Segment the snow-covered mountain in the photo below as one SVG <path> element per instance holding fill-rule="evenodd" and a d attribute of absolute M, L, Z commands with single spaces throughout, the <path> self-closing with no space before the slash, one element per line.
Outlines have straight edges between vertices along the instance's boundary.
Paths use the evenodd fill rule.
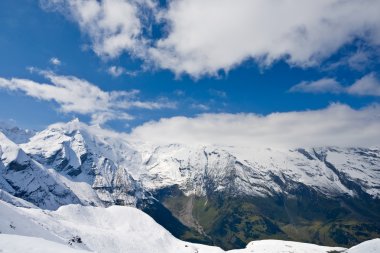
<path fill-rule="evenodd" d="M 50 209 L 58 208 L 59 206 L 74 203 L 82 203 L 69 187 L 64 183 L 63 176 L 56 172 L 55 170 L 47 168 L 33 159 L 22 149 L 17 145 L 11 141 L 0 132 L 0 158 L 1 156 L 0 171 L 1 175 L 0 180 L 0 187 L 3 191 L 31 202 L 40 207 Z"/>
<path fill-rule="evenodd" d="M 88 126 L 75 120 L 65 124 L 55 124 L 36 134 L 27 142 L 18 145 L 2 134 L 0 142 L 3 177 L 2 189 L 20 196 L 16 189 L 21 189 L 23 194 L 28 194 L 35 189 L 26 189 L 32 185 L 9 180 L 13 173 L 17 174 L 16 178 L 21 179 L 20 174 L 30 174 L 29 179 L 39 177 L 50 178 L 51 181 L 44 194 L 53 194 L 62 199 L 63 194 L 68 197 L 70 193 L 53 191 L 71 191 L 70 202 L 96 206 L 113 204 L 136 205 L 139 199 L 147 197 L 146 191 L 150 192 L 176 185 L 186 194 L 206 195 L 211 192 L 225 192 L 235 195 L 269 196 L 277 193 L 289 194 L 301 184 L 329 196 L 347 195 L 352 196 L 367 195 L 373 198 L 380 198 L 380 149 L 346 148 L 334 148 L 330 147 L 286 150 L 256 149 L 237 147 L 192 147 L 176 144 L 158 147 L 129 141 L 128 135 L 105 130 L 95 126 Z M 54 204 L 41 203 L 28 197 L 29 201 L 43 207 L 53 209 L 58 207 L 59 201 Z"/>
<path fill-rule="evenodd" d="M 135 208 L 114 206 L 108 208 L 88 207 L 77 205 L 64 206 L 55 211 L 45 211 L 40 209 L 15 207 L 0 200 L 0 250 L 4 253 L 33 252 L 60 252 L 64 253 L 79 252 L 140 253 L 144 252 L 155 253 L 221 253 L 225 251 L 217 247 L 208 246 L 181 241 L 174 237 L 147 215 Z M 282 252 L 305 253 L 325 253 L 329 252 L 360 253 L 376 253 L 380 248 L 380 238 L 360 244 L 350 249 L 326 247 L 309 244 L 274 240 L 256 241 L 247 245 L 246 249 L 228 251 L 236 253 L 256 252 L 261 253 L 277 253 Z"/>
<path fill-rule="evenodd" d="M 152 190 L 177 184 L 185 193 L 203 195 L 210 191 L 226 192 L 236 195 L 243 195 L 266 196 L 281 193 L 291 193 L 298 185 L 302 184 L 328 196 L 337 196 L 342 195 L 357 196 L 365 194 L 374 198 L 380 198 L 380 149 L 344 148 L 317 148 L 288 150 L 256 149 L 233 147 L 206 147 L 190 148 L 185 146 L 172 144 L 167 146 L 155 148 L 144 161 L 143 168 L 146 174 L 140 178 L 145 187 Z"/>
<path fill-rule="evenodd" d="M 339 245 L 350 245 L 380 235 L 374 223 L 380 216 L 380 148 L 360 148 L 324 147 L 289 149 L 279 149 L 224 146 L 189 146 L 172 143 L 164 146 L 157 146 L 134 139 L 127 134 L 118 133 L 95 126 L 89 126 L 76 120 L 66 123 L 57 123 L 42 131 L 28 135 L 22 129 L 10 132 L 0 127 L 0 199 L 19 206 L 34 205 L 44 209 L 55 210 L 64 205 L 73 204 L 104 207 L 114 205 L 124 205 L 138 207 L 146 211 L 165 226 L 168 220 L 162 220 L 162 214 L 148 208 L 150 204 L 159 202 L 171 213 L 174 218 L 203 237 L 219 245 L 214 236 L 227 236 L 237 226 L 243 226 L 247 231 L 258 222 L 265 227 L 257 233 L 246 233 L 243 237 L 233 240 L 233 245 L 241 246 L 255 238 L 287 238 L 320 243 L 324 242 Z M 224 220 L 231 207 L 245 213 L 237 218 L 241 223 L 237 224 L 235 219 L 229 219 L 229 230 L 221 232 L 214 227 Z M 298 232 L 300 223 L 305 225 L 305 221 L 312 222 L 307 225 L 317 229 L 308 237 L 303 236 L 312 232 Z M 225 207 L 218 199 L 233 198 L 235 206 Z M 340 233 L 346 233 L 349 225 L 350 241 L 341 240 Z M 258 197 L 264 203 L 260 206 L 246 206 L 254 204 Z M 303 211 L 294 211 L 292 205 L 303 205 Z M 349 224 L 335 223 L 343 221 L 356 221 Z M 286 211 L 286 217 L 276 214 Z M 330 227 L 316 225 L 322 222 Z M 321 230 L 328 234 L 320 237 Z M 315 207 L 308 210 L 311 202 Z M 309 213 L 316 211 L 315 218 Z M 368 232 L 356 234 L 363 229 Z M 25 204 L 17 198 L 27 201 Z M 232 245 L 220 245 L 227 248 Z"/>
<path fill-rule="evenodd" d="M 133 169 L 138 169 L 141 162 L 135 151 L 129 146 L 128 142 L 122 139 L 115 133 L 104 130 L 98 127 L 90 127 L 75 120 L 65 124 L 56 124 L 51 126 L 47 129 L 38 133 L 27 143 L 19 145 L 34 160 L 48 168 L 52 169 L 65 177 L 65 184 L 69 186 L 75 194 L 83 203 L 97 206 L 102 205 L 120 204 L 127 205 L 136 205 L 139 200 L 145 198 L 144 191 L 137 179 L 130 176 Z"/>

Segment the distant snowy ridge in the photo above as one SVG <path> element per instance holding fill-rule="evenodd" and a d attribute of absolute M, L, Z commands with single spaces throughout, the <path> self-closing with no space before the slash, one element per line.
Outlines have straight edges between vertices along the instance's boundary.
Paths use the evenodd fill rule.
<path fill-rule="evenodd" d="M 129 207 L 113 206 L 108 208 L 92 207 L 86 207 L 78 205 L 63 206 L 56 211 L 45 211 L 38 209 L 16 207 L 0 200 L 0 253 L 49 252 L 69 253 L 74 252 L 145 253 L 220 253 L 225 252 L 219 248 L 184 242 L 175 238 L 146 214 L 134 208 Z M 256 241 L 248 244 L 246 249 L 227 251 L 239 253 L 251 252 L 260 253 L 326 253 L 331 251 L 350 253 L 374 253 L 380 251 L 380 239 L 375 239 L 361 244 L 350 249 L 319 246 L 311 244 L 273 240 Z"/>
<path fill-rule="evenodd" d="M 0 132 L 3 132 L 9 139 L 18 144 L 25 143 L 29 141 L 32 136 L 36 134 L 36 131 L 27 129 L 23 129 L 18 127 L 13 124 L 8 122 L 4 122 L 0 121 Z"/>

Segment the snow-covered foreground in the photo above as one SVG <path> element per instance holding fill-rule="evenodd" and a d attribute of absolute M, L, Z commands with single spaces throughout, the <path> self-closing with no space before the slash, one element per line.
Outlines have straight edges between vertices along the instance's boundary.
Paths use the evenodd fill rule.
<path fill-rule="evenodd" d="M 5 234 L 0 234 L 0 252 L 3 253 L 52 253 L 50 252 L 59 253 L 81 253 L 90 252 L 85 250 L 75 249 L 63 244 L 36 237 L 32 237 L 15 235 Z"/>
<path fill-rule="evenodd" d="M 64 206 L 55 211 L 47 211 L 42 209 L 17 207 L 0 200 L 0 253 L 35 252 L 54 252 L 58 253 L 65 252 L 112 252 L 135 253 L 214 253 L 225 252 L 220 248 L 185 242 L 177 239 L 147 215 L 138 209 L 124 206 L 113 206 L 108 208 L 74 205 Z M 326 247 L 309 244 L 272 240 L 256 241 L 249 244 L 246 249 L 229 251 L 236 253 L 244 253 L 248 252 L 263 253 L 325 253 L 334 250 L 351 253 L 371 253 L 380 252 L 380 238 L 359 245 L 348 250 L 341 248 Z"/>

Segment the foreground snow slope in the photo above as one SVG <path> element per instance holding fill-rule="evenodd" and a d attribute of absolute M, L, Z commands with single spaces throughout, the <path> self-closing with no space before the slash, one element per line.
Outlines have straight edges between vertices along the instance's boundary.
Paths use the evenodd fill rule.
<path fill-rule="evenodd" d="M 141 253 L 145 252 L 154 253 L 176 253 L 180 252 L 189 253 L 197 252 L 202 253 L 216 253 L 223 252 L 220 248 L 189 243 L 178 240 L 146 214 L 136 208 L 117 206 L 113 206 L 108 208 L 92 207 L 86 207 L 78 205 L 63 206 L 56 211 L 44 211 L 40 209 L 30 209 L 15 207 L 0 200 L 0 228 L 1 234 L 11 234 L 36 237 L 64 245 L 72 244 L 73 248 L 88 250 L 95 252 L 120 252 Z M 6 246 L 0 244 L 0 250 Z"/>
<path fill-rule="evenodd" d="M 40 209 L 16 207 L 0 200 L 0 251 L 5 252 L 79 252 L 77 250 L 84 250 L 93 252 L 160 253 L 220 253 L 225 252 L 219 248 L 185 242 L 175 238 L 146 214 L 135 208 L 118 206 L 113 206 L 108 208 L 94 207 L 86 207 L 78 205 L 63 206 L 56 211 L 45 211 Z M 311 244 L 272 240 L 250 242 L 245 249 L 229 251 L 236 253 L 246 253 L 250 252 L 261 253 L 326 253 L 333 250 L 342 251 L 346 249 L 319 246 Z M 349 253 L 368 253 L 372 251 L 362 251 L 362 248 L 380 250 L 380 240 L 373 240 L 353 248 Z"/>
<path fill-rule="evenodd" d="M 72 248 L 67 245 L 62 244 L 54 242 L 44 239 L 35 237 L 31 237 L 15 235 L 5 234 L 0 234 L 0 252 L 3 253 L 53 253 L 51 252 L 58 253 L 85 253 L 90 251 L 81 250 Z"/>
<path fill-rule="evenodd" d="M 375 239 L 364 242 L 351 248 L 347 250 L 347 253 L 379 253 L 380 251 L 380 239 L 378 238 L 379 239 Z"/>

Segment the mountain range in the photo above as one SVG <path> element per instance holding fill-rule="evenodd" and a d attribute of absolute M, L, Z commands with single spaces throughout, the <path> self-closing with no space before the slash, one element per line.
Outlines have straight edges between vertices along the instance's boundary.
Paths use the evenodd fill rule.
<path fill-rule="evenodd" d="M 4 206 L 21 212 L 32 213 L 36 218 L 41 212 L 66 219 L 59 212 L 98 212 L 96 207 L 109 207 L 110 212 L 138 212 L 131 209 L 119 209 L 113 206 L 136 207 L 149 215 L 177 238 L 192 242 L 218 246 L 226 250 L 245 247 L 251 240 L 273 239 L 288 240 L 342 247 L 349 247 L 380 236 L 380 147 L 302 147 L 291 149 L 258 148 L 229 146 L 195 146 L 180 144 L 168 139 L 168 145 L 156 145 L 139 141 L 127 134 L 119 133 L 96 126 L 90 126 L 74 120 L 67 123 L 58 123 L 38 132 L 7 125 L 0 126 L 0 199 L 17 207 Z"/>

